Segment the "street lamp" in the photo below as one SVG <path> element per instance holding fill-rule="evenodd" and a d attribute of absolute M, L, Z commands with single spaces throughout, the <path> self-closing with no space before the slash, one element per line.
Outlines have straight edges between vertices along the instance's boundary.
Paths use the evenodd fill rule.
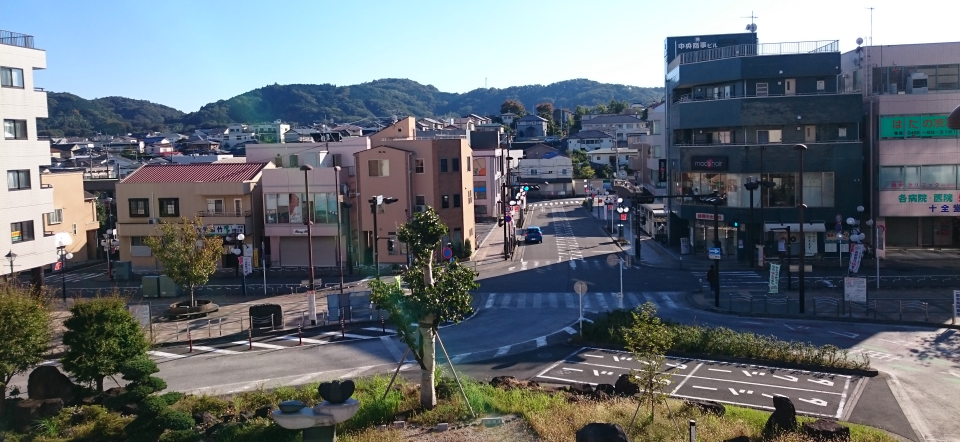
<path fill-rule="evenodd" d="M 312 215 L 309 203 L 309 172 L 314 169 L 310 164 L 305 164 L 299 167 L 304 173 L 304 178 L 305 190 L 304 194 L 306 199 L 305 206 L 307 210 L 303 210 L 303 221 L 307 227 L 308 245 L 308 253 L 309 279 L 307 296 L 308 304 L 308 316 L 310 317 L 311 325 L 316 325 L 317 319 L 315 285 L 315 273 L 313 259 L 312 226 Z"/>
<path fill-rule="evenodd" d="M 62 283 L 62 298 L 65 303 L 67 298 L 65 275 L 66 277 L 66 260 L 73 259 L 73 254 L 66 251 L 66 245 L 57 245 L 57 253 L 59 257 L 60 261 L 60 268 Z"/>
<path fill-rule="evenodd" d="M 10 275 L 9 273 L 10 278 L 13 278 L 14 272 L 14 262 L 17 256 L 17 254 L 16 254 L 10 250 L 5 256 L 5 257 L 8 261 L 10 265 Z"/>
<path fill-rule="evenodd" d="M 805 310 L 805 267 L 806 243 L 804 235 L 804 213 L 807 206 L 803 202 L 804 152 L 809 148 L 803 144 L 796 144 L 793 149 L 799 151 L 799 204 L 797 205 L 799 222 L 800 251 L 799 258 L 799 312 L 802 314 Z M 861 212 L 864 208 L 860 207 Z"/>
<path fill-rule="evenodd" d="M 244 254 L 244 246 L 243 242 L 245 238 L 245 234 L 240 233 L 236 235 L 235 240 L 239 244 L 234 248 L 232 249 L 232 253 L 238 257 L 238 263 L 237 267 L 243 269 L 239 271 L 242 275 L 242 287 L 243 295 L 247 296 L 246 281 L 245 277 L 247 273 L 244 264 L 245 259 Z"/>
<path fill-rule="evenodd" d="M 108 220 L 106 225 L 107 229 L 104 235 L 104 239 L 101 243 L 106 253 L 107 263 L 107 272 L 109 280 L 113 280 L 113 275 L 111 271 L 111 253 L 112 249 L 118 246 L 113 244 L 117 232 L 115 227 L 113 224 L 113 203 L 114 199 L 110 197 L 103 199 L 107 205 Z"/>
<path fill-rule="evenodd" d="M 618 226 L 619 227 L 618 236 L 619 240 L 623 241 L 623 224 L 626 219 L 626 216 L 630 209 L 629 207 L 622 205 L 622 199 L 617 199 L 621 202 L 616 209 L 617 213 L 621 215 Z"/>
<path fill-rule="evenodd" d="M 341 167 L 339 166 L 334 166 L 335 176 L 335 185 L 336 205 L 337 209 L 336 213 L 337 221 L 337 262 L 340 280 L 339 291 L 342 298 L 343 293 L 344 277 L 341 240 L 342 233 L 341 232 L 341 201 L 340 180 L 339 182 Z"/>
<path fill-rule="evenodd" d="M 398 201 L 398 198 L 392 197 L 386 197 L 379 195 L 369 199 L 368 201 L 371 206 L 371 211 L 373 215 L 373 227 L 374 255 L 376 271 L 376 278 L 379 279 L 380 277 L 379 256 L 378 251 L 379 240 L 378 227 L 378 212 L 379 206 L 386 204 L 392 204 Z"/>
<path fill-rule="evenodd" d="M 718 191 L 714 191 L 711 196 L 705 196 L 700 198 L 700 202 L 709 204 L 713 206 L 713 219 L 714 241 L 714 247 L 720 249 L 721 249 L 720 256 L 722 257 L 721 243 L 719 239 L 719 218 L 718 207 L 724 204 L 726 197 L 720 196 Z M 714 267 L 716 276 L 716 282 L 714 285 L 715 307 L 720 308 L 720 285 L 719 281 L 720 275 L 720 259 L 715 259 Z"/>
<path fill-rule="evenodd" d="M 753 231 L 755 227 L 754 214 L 754 191 L 766 188 L 770 188 L 775 186 L 775 183 L 763 180 L 757 180 L 756 177 L 750 176 L 744 185 L 744 188 L 749 191 L 750 203 L 749 212 L 750 222 L 747 229 L 747 240 L 748 248 L 753 248 L 753 249 L 749 257 L 750 268 L 754 267 L 757 252 L 753 239 Z"/>

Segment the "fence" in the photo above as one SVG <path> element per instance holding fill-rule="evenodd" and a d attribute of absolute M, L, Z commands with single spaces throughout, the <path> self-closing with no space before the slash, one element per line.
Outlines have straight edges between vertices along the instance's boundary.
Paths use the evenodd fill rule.
<path fill-rule="evenodd" d="M 237 315 L 188 321 L 168 322 L 158 321 L 159 317 L 154 317 L 150 324 L 150 331 L 152 343 L 177 342 L 186 340 L 188 336 L 194 339 L 201 339 L 227 336 L 252 331 L 296 330 L 309 324 L 307 317 L 307 311 L 283 312 L 279 322 L 273 315 L 265 316 Z M 329 319 L 326 313 L 317 311 L 317 318 L 318 324 L 327 324 Z"/>
<path fill-rule="evenodd" d="M 931 322 L 931 309 L 934 315 L 934 321 L 945 321 L 951 318 L 952 305 L 948 299 L 942 302 L 933 302 L 911 299 L 877 299 L 862 303 L 843 300 L 837 297 L 814 297 L 806 302 L 807 311 L 814 316 L 857 317 L 882 319 L 919 321 L 922 316 L 922 322 Z M 727 311 L 745 311 L 735 307 L 744 305 L 749 313 L 770 313 L 799 314 L 799 300 L 783 296 L 754 296 L 743 294 L 728 294 L 727 299 Z M 757 303 L 762 303 L 762 308 L 758 308 Z"/>

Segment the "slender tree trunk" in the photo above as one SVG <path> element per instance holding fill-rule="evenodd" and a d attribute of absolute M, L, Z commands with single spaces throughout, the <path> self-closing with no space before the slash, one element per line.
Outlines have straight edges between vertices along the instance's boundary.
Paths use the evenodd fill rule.
<path fill-rule="evenodd" d="M 104 376 L 103 378 L 102 376 L 97 378 L 96 387 L 97 385 L 97 392 L 101 394 L 103 393 L 104 389 L 103 390 Z"/>
<path fill-rule="evenodd" d="M 189 286 L 190 292 L 190 307 L 195 307 L 196 305 L 194 297 L 194 284 L 191 283 Z"/>
<path fill-rule="evenodd" d="M 421 335 L 422 349 L 423 353 L 422 358 L 425 368 L 421 370 L 421 388 L 420 393 L 421 407 L 428 409 L 432 409 L 436 406 L 437 402 L 435 390 L 435 334 L 432 327 L 434 318 L 432 314 L 419 319 L 419 331 Z M 432 262 L 428 258 L 424 267 L 424 280 L 425 286 L 430 287 L 433 285 L 434 281 L 432 273 Z"/>
<path fill-rule="evenodd" d="M 7 385 L 6 383 L 0 383 L 0 417 L 4 416 L 5 408 Z"/>

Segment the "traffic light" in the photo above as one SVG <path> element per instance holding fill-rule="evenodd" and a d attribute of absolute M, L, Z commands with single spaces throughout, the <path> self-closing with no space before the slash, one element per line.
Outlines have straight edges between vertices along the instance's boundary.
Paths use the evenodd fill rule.
<path fill-rule="evenodd" d="M 395 241 L 392 239 L 388 239 L 387 242 L 387 248 L 389 252 L 393 252 L 395 247 Z"/>
<path fill-rule="evenodd" d="M 738 227 L 739 226 L 739 222 L 735 220 L 733 223 L 734 228 L 735 227 Z"/>

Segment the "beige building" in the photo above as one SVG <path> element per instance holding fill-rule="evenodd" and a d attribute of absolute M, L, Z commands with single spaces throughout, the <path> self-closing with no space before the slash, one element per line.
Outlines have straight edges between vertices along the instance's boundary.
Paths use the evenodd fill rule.
<path fill-rule="evenodd" d="M 44 232 L 55 235 L 61 232 L 70 234 L 73 242 L 66 247 L 66 251 L 73 254 L 72 262 L 80 262 L 97 258 L 97 248 L 100 244 L 96 234 L 99 226 L 95 196 L 83 190 L 83 180 L 84 172 L 80 170 L 64 172 L 56 172 L 48 170 L 40 174 L 41 186 L 52 186 L 54 210 L 44 216 Z"/>
<path fill-rule="evenodd" d="M 360 249 L 363 253 L 363 263 L 373 263 L 373 217 L 368 200 L 379 195 L 398 198 L 396 203 L 382 206 L 377 216 L 379 243 L 379 260 L 383 264 L 408 262 L 406 247 L 397 241 L 393 251 L 388 250 L 387 240 L 395 237 L 399 226 L 405 223 L 415 212 L 424 210 L 426 206 L 434 207 L 449 230 L 449 236 L 443 240 L 458 250 L 468 238 L 471 243 L 471 249 L 476 248 L 472 150 L 466 136 L 460 138 L 426 139 L 417 136 L 415 119 L 408 117 L 370 136 L 372 149 L 356 152 L 358 190 L 359 196 L 350 202 L 359 206 Z"/>
<path fill-rule="evenodd" d="M 134 269 L 160 269 L 159 265 L 144 242 L 145 238 L 155 234 L 157 224 L 164 222 L 180 223 L 180 218 L 202 217 L 204 224 L 213 229 L 211 234 L 224 237 L 224 253 L 219 267 L 233 267 L 238 260 L 229 251 L 239 245 L 234 239 L 239 232 L 244 234 L 244 256 L 252 256 L 254 264 L 259 261 L 252 245 L 259 244 L 262 233 L 262 199 L 260 183 L 263 170 L 273 168 L 272 162 L 246 163 L 167 164 L 145 165 L 118 183 L 116 189 L 117 215 L 120 261 L 131 261 Z"/>

